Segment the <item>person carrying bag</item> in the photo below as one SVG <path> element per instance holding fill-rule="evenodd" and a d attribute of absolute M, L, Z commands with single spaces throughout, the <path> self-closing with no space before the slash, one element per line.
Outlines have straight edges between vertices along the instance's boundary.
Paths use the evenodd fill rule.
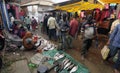
<path fill-rule="evenodd" d="M 119 69 L 120 67 L 120 50 L 119 52 L 120 48 L 120 24 L 118 24 L 115 28 L 113 32 L 111 34 L 109 39 L 107 43 L 107 45 L 111 45 L 114 46 L 117 52 L 116 53 L 118 52 L 118 58 L 114 65 L 114 72 L 116 73 L 120 73 Z M 111 58 L 110 56 L 108 59 Z M 111 42 L 112 42 L 112 43 L 111 44 Z"/>

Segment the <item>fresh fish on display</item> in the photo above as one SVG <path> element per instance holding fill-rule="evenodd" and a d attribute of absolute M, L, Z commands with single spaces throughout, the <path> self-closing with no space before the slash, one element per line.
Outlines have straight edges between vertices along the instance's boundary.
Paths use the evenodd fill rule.
<path fill-rule="evenodd" d="M 68 58 L 64 63 L 63 65 L 65 66 L 70 60 Z"/>
<path fill-rule="evenodd" d="M 78 67 L 79 66 L 75 66 L 71 69 L 70 73 L 72 73 L 76 71 L 77 71 Z"/>
<path fill-rule="evenodd" d="M 64 67 L 65 70 L 69 65 L 70 67 L 71 62 L 68 62 Z"/>
<path fill-rule="evenodd" d="M 74 66 L 74 64 L 71 64 L 70 66 L 66 68 L 69 72 Z"/>

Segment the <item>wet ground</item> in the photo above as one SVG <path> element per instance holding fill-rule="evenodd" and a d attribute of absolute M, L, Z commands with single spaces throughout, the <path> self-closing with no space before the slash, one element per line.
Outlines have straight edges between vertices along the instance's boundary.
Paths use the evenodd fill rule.
<path fill-rule="evenodd" d="M 102 47 L 106 44 L 107 38 L 101 35 L 99 37 L 99 45 L 96 49 L 95 42 L 93 42 L 93 44 L 88 53 L 86 58 L 84 59 L 86 60 L 81 60 L 81 57 L 80 52 L 82 44 L 82 41 L 79 36 L 78 38 L 74 40 L 73 45 L 74 43 L 74 48 L 66 50 L 67 53 L 71 55 L 74 59 L 83 64 L 89 69 L 91 73 L 113 73 L 113 67 L 112 69 L 113 63 L 109 62 L 111 63 L 107 63 L 103 62 L 103 60 L 100 53 Z M 7 70 L 8 71 L 3 71 L 0 73 L 16 73 L 12 71 L 14 70 L 13 69 L 16 67 L 9 67 L 10 65 L 17 61 L 24 60 L 26 60 L 28 63 L 30 59 L 35 53 L 36 55 L 36 51 L 32 50 L 33 51 L 16 51 L 15 53 L 11 52 L 6 52 L 6 55 L 7 59 L 5 59 L 6 63 L 10 62 L 10 64 L 5 66 Z M 39 31 L 41 30 L 35 32 L 38 33 L 38 34 L 43 36 L 47 38 L 47 36 L 45 35 L 40 34 Z M 30 68 L 31 73 L 36 73 L 36 70 L 31 70 Z"/>
<path fill-rule="evenodd" d="M 75 59 L 79 62 L 83 64 L 87 67 L 89 68 L 87 69 L 89 69 L 91 73 L 114 73 L 113 70 L 112 65 L 113 67 L 113 63 L 109 62 L 111 63 L 105 63 L 102 58 L 100 53 L 101 49 L 104 45 L 106 42 L 105 41 L 101 43 L 98 47 L 97 49 L 94 45 L 95 42 L 93 42 L 93 46 L 90 48 L 88 53 L 84 61 L 83 59 L 82 61 L 80 53 L 81 47 L 82 44 L 80 40 L 76 40 L 74 41 L 75 47 L 76 48 L 67 50 L 67 54 L 68 53 Z"/>

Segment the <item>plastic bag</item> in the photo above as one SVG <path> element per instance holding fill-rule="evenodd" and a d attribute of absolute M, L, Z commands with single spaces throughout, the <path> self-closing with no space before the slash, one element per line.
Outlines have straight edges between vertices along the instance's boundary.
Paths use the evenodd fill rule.
<path fill-rule="evenodd" d="M 102 49 L 101 52 L 102 57 L 104 60 L 108 57 L 110 50 L 108 47 L 108 46 L 105 45 Z"/>

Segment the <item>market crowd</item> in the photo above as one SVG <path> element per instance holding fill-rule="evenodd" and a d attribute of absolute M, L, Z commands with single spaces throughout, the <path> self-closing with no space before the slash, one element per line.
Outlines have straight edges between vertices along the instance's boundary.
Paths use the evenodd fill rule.
<path fill-rule="evenodd" d="M 96 46 L 100 45 L 98 43 L 98 37 L 99 35 L 97 34 L 102 34 L 108 37 L 109 37 L 109 39 L 107 43 L 105 44 L 110 48 L 110 52 L 107 58 L 106 60 L 105 58 L 105 61 L 109 61 L 109 59 L 114 57 L 117 53 L 118 54 L 117 59 L 114 65 L 114 71 L 115 73 L 119 73 L 120 61 L 120 45 L 119 47 L 120 43 L 119 41 L 120 39 L 120 34 L 119 36 L 120 28 L 120 16 L 116 17 L 112 14 L 110 15 L 110 19 L 105 18 L 107 17 L 102 16 L 99 23 L 98 24 L 98 19 L 95 19 L 98 17 L 96 13 L 96 15 L 90 14 L 81 18 L 76 12 L 75 14 L 70 16 L 69 13 L 67 14 L 68 13 L 64 14 L 66 13 L 56 15 L 53 13 L 54 14 L 47 15 L 46 14 L 44 18 L 42 32 L 48 35 L 50 40 L 53 39 L 51 40 L 57 41 L 57 40 L 63 45 L 60 48 L 60 49 L 65 50 L 69 48 L 73 48 L 72 42 L 73 40 L 78 38 L 78 35 L 81 35 L 81 39 L 83 40 L 81 51 L 82 60 L 84 60 L 84 58 L 85 58 L 88 51 L 92 45 L 92 41 L 95 40 L 96 42 L 95 46 L 96 44 Z M 103 21 L 104 22 L 109 20 L 110 21 L 108 27 L 108 29 L 105 29 L 99 28 L 99 24 L 105 24 L 101 22 Z"/>
<path fill-rule="evenodd" d="M 14 34 L 15 34 L 22 38 L 24 37 L 26 32 L 32 30 L 33 31 L 37 30 L 35 29 L 39 27 L 36 26 L 38 26 L 38 22 L 37 21 L 34 17 L 30 18 L 29 16 L 26 16 L 22 13 L 20 13 L 20 20 L 16 20 L 10 12 L 9 17 L 10 15 L 11 27 L 11 33 Z M 21 10 L 21 12 L 22 12 L 22 11 Z"/>
<path fill-rule="evenodd" d="M 34 17 L 30 18 L 29 16 L 23 16 L 20 17 L 22 22 L 25 24 L 23 25 L 17 25 L 17 23 L 15 23 L 14 18 L 11 14 L 10 17 L 12 25 L 11 28 L 11 33 L 14 34 L 15 34 L 22 38 L 24 37 L 27 31 L 34 31 L 39 27 L 37 26 L 42 25 L 41 30 L 41 32 L 47 35 L 48 35 L 49 39 L 50 40 L 61 43 L 60 44 L 59 47 L 60 50 L 67 50 L 68 48 L 72 49 L 73 47 L 72 43 L 74 39 L 77 39 L 79 34 L 80 36 L 81 34 L 81 39 L 83 40 L 83 44 L 80 46 L 82 46 L 81 51 L 82 61 L 85 58 L 88 52 L 88 51 L 92 45 L 92 41 L 95 40 L 98 42 L 98 34 L 102 34 L 101 33 L 109 37 L 109 39 L 107 43 L 106 44 L 110 49 L 110 53 L 106 61 L 110 61 L 108 60 L 113 57 L 117 54 L 118 54 L 118 57 L 114 65 L 114 69 L 115 73 L 119 73 L 120 61 L 120 40 L 120 16 L 116 17 L 111 14 L 109 21 L 110 19 L 110 21 L 108 30 L 104 29 L 98 28 L 99 25 L 98 24 L 103 24 L 102 22 L 104 19 L 104 22 L 109 20 L 105 17 L 104 13 L 103 11 L 103 16 L 101 18 L 97 18 L 101 15 L 99 15 L 97 10 L 96 9 L 96 14 L 91 14 L 84 16 L 83 17 L 78 15 L 76 11 L 76 13 L 72 15 L 69 13 L 57 13 L 59 14 L 54 13 L 46 14 L 44 17 L 44 18 L 43 22 L 38 23 L 36 19 Z M 98 20 L 100 20 L 99 23 L 98 22 Z M 99 45 L 98 43 L 97 46 Z M 22 13 L 20 14 L 22 15 Z"/>

